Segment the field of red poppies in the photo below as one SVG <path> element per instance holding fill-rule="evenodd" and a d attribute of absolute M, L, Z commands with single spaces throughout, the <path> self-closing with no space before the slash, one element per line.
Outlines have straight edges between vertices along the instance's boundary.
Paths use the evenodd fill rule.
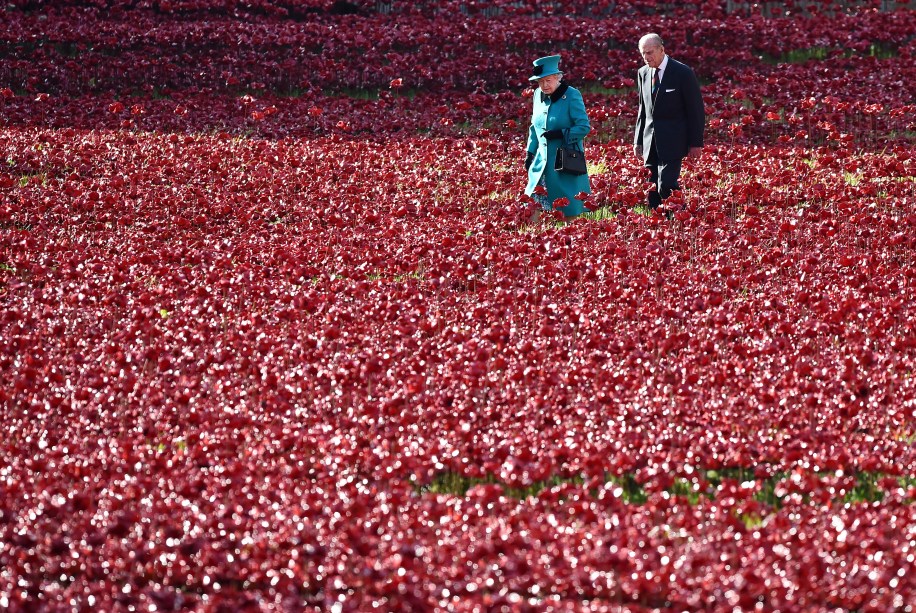
<path fill-rule="evenodd" d="M 914 610 L 916 598 L 916 154 L 916 11 L 905 2 L 681 3 L 560 0 L 552 2 L 344 2 L 273 0 L 9 0 L 0 17 L 0 610 L 319 611 Z M 706 153 L 685 169 L 672 220 L 645 211 L 646 175 L 630 152 L 639 35 L 660 31 L 670 55 L 692 65 L 703 83 L 708 119 Z M 582 90 L 594 129 L 586 141 L 595 211 L 571 223 L 526 224 L 523 159 L 530 105 L 529 68 L 534 57 L 562 53 L 567 79 Z"/>

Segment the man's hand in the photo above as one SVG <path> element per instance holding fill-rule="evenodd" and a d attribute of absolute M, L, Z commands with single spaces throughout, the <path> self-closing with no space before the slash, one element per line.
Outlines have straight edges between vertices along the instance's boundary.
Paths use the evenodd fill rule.
<path fill-rule="evenodd" d="M 640 158 L 643 158 L 643 151 L 642 146 L 634 144 L 633 148 L 634 154 L 635 155 Z"/>

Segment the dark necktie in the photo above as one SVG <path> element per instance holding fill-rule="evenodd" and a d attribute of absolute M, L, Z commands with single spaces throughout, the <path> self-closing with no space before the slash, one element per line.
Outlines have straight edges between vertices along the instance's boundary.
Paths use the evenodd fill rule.
<path fill-rule="evenodd" d="M 656 96 L 660 85 L 660 78 L 658 69 L 654 69 L 653 80 L 652 92 L 653 100 Z"/>

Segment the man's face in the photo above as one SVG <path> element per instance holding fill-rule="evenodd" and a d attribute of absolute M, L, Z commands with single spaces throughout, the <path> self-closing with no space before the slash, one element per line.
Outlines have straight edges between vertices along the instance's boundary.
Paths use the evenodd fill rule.
<path fill-rule="evenodd" d="M 657 69 L 661 63 L 664 57 L 664 48 L 659 45 L 647 44 L 647 45 L 640 47 L 640 53 L 647 65 L 653 68 Z"/>

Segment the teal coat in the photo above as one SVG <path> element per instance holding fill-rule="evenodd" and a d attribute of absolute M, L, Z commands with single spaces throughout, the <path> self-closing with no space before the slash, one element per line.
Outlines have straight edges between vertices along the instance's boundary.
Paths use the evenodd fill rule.
<path fill-rule="evenodd" d="M 574 197 L 579 192 L 591 193 L 588 175 L 576 176 L 557 172 L 554 168 L 557 150 L 563 143 L 562 139 L 546 140 L 543 135 L 548 130 L 558 129 L 566 132 L 568 141 L 584 152 L 582 141 L 591 129 L 581 92 L 565 83 L 561 83 L 557 90 L 548 97 L 539 90 L 534 91 L 532 116 L 527 143 L 527 152 L 535 155 L 528 172 L 528 182 L 524 193 L 530 196 L 544 173 L 549 202 L 561 197 L 569 198 L 570 204 L 562 210 L 566 216 L 580 215 L 584 210 L 582 202 Z"/>

